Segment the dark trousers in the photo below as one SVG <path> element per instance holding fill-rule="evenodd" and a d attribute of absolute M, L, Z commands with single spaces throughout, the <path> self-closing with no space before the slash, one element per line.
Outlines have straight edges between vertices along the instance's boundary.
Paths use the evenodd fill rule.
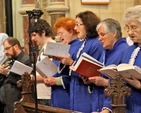
<path fill-rule="evenodd" d="M 7 83 L 8 84 L 4 84 L 4 85 L 0 87 L 0 101 L 1 101 L 3 105 L 0 107 L 4 107 L 0 109 L 5 110 L 2 112 L 0 110 L 0 113 L 9 113 L 13 113 L 14 107 L 13 106 L 15 101 L 17 101 L 21 99 L 21 89 L 17 88 L 17 86 L 13 84 Z"/>
<path fill-rule="evenodd" d="M 5 105 L 0 102 L 0 113 L 3 113 L 4 111 L 4 107 Z"/>

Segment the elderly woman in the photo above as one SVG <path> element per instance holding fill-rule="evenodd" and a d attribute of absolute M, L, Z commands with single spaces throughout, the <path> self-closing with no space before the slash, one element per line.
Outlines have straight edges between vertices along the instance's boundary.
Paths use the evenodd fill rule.
<path fill-rule="evenodd" d="M 57 20 L 54 25 L 54 30 L 57 34 L 57 35 L 60 39 L 61 43 L 65 44 L 69 44 L 70 46 L 69 54 L 66 56 L 61 56 L 53 57 L 53 59 L 56 59 L 52 61 L 58 66 L 58 71 L 53 77 L 47 78 L 44 79 L 44 83 L 50 86 L 51 86 L 52 91 L 51 92 L 51 106 L 56 107 L 68 109 L 70 109 L 70 80 L 69 71 L 69 67 L 72 63 L 73 61 L 74 60 L 70 58 L 75 55 L 81 45 L 81 43 L 77 37 L 77 34 L 75 30 L 74 31 L 75 24 L 75 20 L 71 18 L 67 17 L 62 17 Z M 58 61 L 55 60 L 57 59 Z"/>
<path fill-rule="evenodd" d="M 124 49 L 128 47 L 128 45 L 125 38 L 122 38 L 121 26 L 120 26 L 119 22 L 111 18 L 109 18 L 102 21 L 97 25 L 97 29 L 99 37 L 99 39 L 102 43 L 102 44 L 105 49 L 105 52 L 104 50 L 100 60 L 104 65 L 105 66 L 112 64 L 114 64 L 118 65 L 121 61 L 122 56 L 123 52 L 123 47 Z M 111 100 L 110 98 L 106 98 L 104 94 L 104 87 L 107 86 L 108 86 L 108 77 L 105 77 L 107 76 L 101 74 L 101 76 L 90 77 L 89 80 L 89 82 L 93 82 L 94 83 L 93 87 L 92 98 L 92 109 L 93 113 L 110 113 L 112 111 L 111 108 L 110 103 L 111 105 Z"/>
<path fill-rule="evenodd" d="M 140 51 L 141 45 L 141 5 L 139 5 L 130 8 L 126 10 L 123 16 L 123 20 L 125 24 L 125 30 L 127 31 L 128 35 L 133 42 L 134 44 L 127 49 L 123 57 L 122 61 L 123 63 L 127 63 L 141 67 L 141 49 Z M 127 80 L 128 85 L 132 90 L 131 96 L 126 99 L 127 111 L 125 112 L 130 113 L 141 113 L 141 102 L 139 98 L 141 97 L 141 81 L 136 79 L 133 75 L 131 79 L 125 78 L 126 82 Z"/>

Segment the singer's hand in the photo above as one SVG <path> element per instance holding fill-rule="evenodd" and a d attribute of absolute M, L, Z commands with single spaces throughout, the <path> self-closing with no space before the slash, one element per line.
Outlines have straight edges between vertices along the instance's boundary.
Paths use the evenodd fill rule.
<path fill-rule="evenodd" d="M 67 56 L 61 58 L 61 63 L 67 65 L 72 65 L 74 61 L 73 60 L 70 55 L 69 53 Z"/>
<path fill-rule="evenodd" d="M 85 77 L 81 76 L 82 79 L 85 84 L 91 84 L 91 83 L 87 77 Z"/>
<path fill-rule="evenodd" d="M 48 57 L 53 59 L 54 60 L 61 60 L 62 57 L 56 56 L 48 56 Z"/>
<path fill-rule="evenodd" d="M 34 81 L 35 79 L 34 75 L 30 74 L 31 80 Z"/>
<path fill-rule="evenodd" d="M 55 78 L 53 77 L 46 77 L 44 78 L 44 82 L 47 86 L 51 86 L 56 85 L 57 82 Z"/>
<path fill-rule="evenodd" d="M 91 112 L 94 113 L 110 113 L 110 111 L 106 109 L 104 110 L 103 110 L 100 112 Z"/>
<path fill-rule="evenodd" d="M 89 77 L 89 81 L 94 83 L 95 85 L 100 86 L 108 86 L 108 79 L 106 79 L 100 76 L 97 76 L 93 77 Z"/>
<path fill-rule="evenodd" d="M 102 113 L 100 112 L 91 112 L 94 113 Z"/>
<path fill-rule="evenodd" d="M 0 66 L 0 73 L 4 75 L 8 75 L 7 74 L 9 71 L 9 69 L 5 68 L 2 66 Z"/>
<path fill-rule="evenodd" d="M 40 75 L 36 75 L 36 81 L 38 82 L 42 82 L 43 84 L 44 80 L 43 82 L 43 77 Z M 35 81 L 35 76 L 31 74 L 31 76 L 30 74 L 31 80 Z"/>
<path fill-rule="evenodd" d="M 141 82 L 132 75 L 132 78 L 124 78 L 125 82 L 126 81 L 131 85 L 137 89 L 141 89 Z"/>

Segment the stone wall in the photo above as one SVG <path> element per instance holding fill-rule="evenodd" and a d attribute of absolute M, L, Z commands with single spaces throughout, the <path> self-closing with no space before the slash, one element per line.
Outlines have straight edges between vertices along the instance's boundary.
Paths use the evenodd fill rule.
<path fill-rule="evenodd" d="M 110 0 L 109 4 L 99 5 L 98 4 L 84 5 L 81 4 L 81 0 L 63 0 L 65 4 L 62 5 L 64 5 L 62 9 L 66 10 L 62 13 L 59 14 L 65 14 L 65 16 L 75 18 L 75 15 L 80 12 L 83 11 L 89 10 L 94 12 L 95 13 L 102 19 L 104 19 L 110 17 L 116 19 L 120 22 L 122 27 L 123 35 L 124 36 L 126 37 L 127 35 L 123 28 L 124 28 L 124 24 L 122 22 L 122 16 L 124 11 L 128 8 L 138 4 L 141 4 L 141 1 L 139 0 Z M 50 14 L 56 14 L 56 12 L 50 12 L 50 10 L 54 10 L 49 8 L 55 7 L 55 10 L 59 10 L 56 8 L 59 7 L 60 3 L 58 3 L 63 1 L 61 0 L 12 0 L 13 8 L 13 31 L 14 37 L 18 38 L 23 46 L 25 46 L 24 40 L 25 42 L 26 37 L 28 37 L 27 32 L 27 23 L 28 25 L 27 16 L 23 11 L 35 8 L 35 2 L 38 1 L 40 2 L 40 6 L 44 14 L 41 18 L 46 19 L 51 25 L 55 21 L 52 15 Z M 4 32 L 5 30 L 5 21 L 4 8 L 1 9 L 3 10 L 0 10 L 0 15 L 2 15 L 2 17 L 0 19 L 0 31 Z M 0 0 L 0 7 L 5 7 L 4 6 L 4 1 L 6 0 Z M 52 2 L 57 2 L 54 4 L 49 4 Z M 53 6 L 54 5 L 56 6 Z"/>

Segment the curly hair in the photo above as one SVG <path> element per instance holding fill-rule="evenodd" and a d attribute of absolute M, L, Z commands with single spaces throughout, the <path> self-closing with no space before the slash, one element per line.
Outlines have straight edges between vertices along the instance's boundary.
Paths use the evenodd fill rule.
<path fill-rule="evenodd" d="M 74 29 L 75 25 L 75 20 L 72 18 L 66 17 L 62 17 L 58 19 L 55 23 L 53 29 L 54 27 L 54 32 L 56 33 L 58 28 L 62 27 L 63 28 L 67 31 L 71 33 L 72 31 L 75 36 L 77 33 Z"/>
<path fill-rule="evenodd" d="M 122 19 L 124 23 L 125 23 L 131 20 L 136 20 L 141 23 L 141 5 L 136 5 L 136 6 L 128 8 L 125 12 L 124 11 L 123 18 Z"/>
<path fill-rule="evenodd" d="M 76 15 L 76 18 L 80 18 L 84 25 L 86 29 L 86 34 L 87 32 L 86 36 L 89 38 L 96 37 L 98 36 L 97 30 L 96 32 L 96 27 L 100 21 L 100 18 L 94 13 L 90 11 L 83 11 L 85 12 L 81 12 Z"/>
<path fill-rule="evenodd" d="M 31 36 L 31 33 L 36 32 L 37 33 L 41 36 L 43 32 L 45 32 L 45 36 L 49 36 L 53 37 L 53 34 L 52 29 L 48 22 L 45 21 L 47 20 L 39 19 L 38 22 L 33 21 L 33 23 L 32 21 L 29 27 L 29 30 L 28 31 Z"/>

